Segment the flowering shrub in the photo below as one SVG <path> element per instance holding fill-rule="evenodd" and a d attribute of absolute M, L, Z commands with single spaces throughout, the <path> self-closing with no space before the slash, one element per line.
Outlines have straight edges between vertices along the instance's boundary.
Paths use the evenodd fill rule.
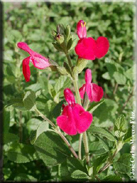
<path fill-rule="evenodd" d="M 18 68 L 16 80 L 12 81 L 12 77 L 6 79 L 16 86 L 16 96 L 12 96 L 7 106 L 10 111 L 10 131 L 6 131 L 4 138 L 4 150 L 5 156 L 11 164 L 11 168 L 13 163 L 19 167 L 15 181 L 21 181 L 28 180 L 35 181 L 45 181 L 43 180 L 58 181 L 115 181 L 130 180 L 130 157 L 129 148 L 125 147 L 129 142 L 131 138 L 131 128 L 126 117 L 120 113 L 126 114 L 130 112 L 127 109 L 122 112 L 126 104 L 121 101 L 126 100 L 127 90 L 129 86 L 129 71 L 127 72 L 126 81 L 122 64 L 114 61 L 115 55 L 115 44 L 112 40 L 112 35 L 108 33 L 107 35 L 101 32 L 105 26 L 104 21 L 99 32 L 97 28 L 97 34 L 93 34 L 90 28 L 90 21 L 87 19 L 78 21 L 76 25 L 71 27 L 71 22 L 67 21 L 67 26 L 61 24 L 57 25 L 57 29 L 51 32 L 51 28 L 42 24 L 41 30 L 46 30 L 46 34 L 40 38 L 41 34 L 33 37 L 30 33 L 26 39 L 24 31 L 23 27 L 23 36 L 16 40 L 17 44 L 14 44 L 15 48 L 15 56 L 18 61 L 18 65 L 14 66 Z M 5 179 L 10 180 L 13 174 L 8 175 L 6 172 L 7 178 Z M 53 36 L 53 45 L 50 44 L 51 38 L 48 33 Z M 5 120 L 9 118 L 6 111 Z M 51 23 L 55 28 L 55 21 Z M 7 66 L 6 73 L 10 72 Z M 30 21 L 28 26 L 32 27 Z M 15 120 L 16 123 L 13 122 L 13 115 Z M 120 104 L 124 106 L 118 108 Z M 19 139 L 17 135 L 19 129 Z M 43 37 L 45 41 L 43 45 Z M 87 37 L 89 35 L 94 37 Z"/>

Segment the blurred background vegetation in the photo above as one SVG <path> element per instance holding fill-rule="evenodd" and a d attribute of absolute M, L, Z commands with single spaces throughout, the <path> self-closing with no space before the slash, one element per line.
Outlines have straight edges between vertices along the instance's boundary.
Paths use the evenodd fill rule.
<path fill-rule="evenodd" d="M 101 59 L 97 59 L 88 63 L 87 67 L 92 70 L 93 82 L 103 87 L 105 101 L 93 113 L 94 118 L 93 123 L 97 126 L 106 127 L 110 130 L 112 129 L 116 119 L 119 114 L 124 114 L 127 120 L 130 121 L 131 113 L 133 110 L 133 86 L 134 78 L 133 73 L 134 69 L 134 38 L 133 34 L 134 30 L 134 11 L 135 5 L 132 3 L 117 2 L 119 3 L 107 2 L 103 3 L 99 2 L 62 3 L 56 2 L 57 3 L 43 2 L 32 3 L 27 2 L 21 3 L 11 3 L 3 2 L 4 10 L 4 75 L 3 88 L 4 104 L 6 107 L 4 110 L 4 129 L 3 133 L 4 143 L 3 153 L 4 157 L 4 169 L 3 167 L 4 178 L 7 182 L 9 180 L 19 181 L 23 180 L 32 181 L 47 181 L 51 180 L 56 181 L 55 176 L 57 172 L 55 167 L 51 169 L 44 164 L 42 160 L 38 159 L 35 155 L 35 152 L 32 157 L 31 151 L 33 151 L 33 147 L 30 143 L 30 132 L 36 129 L 41 122 L 41 119 L 31 112 L 25 111 L 21 105 L 21 99 L 25 92 L 29 90 L 35 91 L 38 97 L 37 102 L 38 108 L 51 119 L 54 117 L 52 115 L 55 111 L 59 115 L 62 103 L 63 89 L 66 87 L 72 87 L 69 80 L 60 81 L 63 83 L 60 87 L 60 101 L 55 103 L 55 98 L 48 89 L 48 81 L 53 87 L 56 82 L 61 83 L 58 79 L 59 75 L 57 73 L 46 70 L 38 70 L 31 64 L 31 78 L 29 83 L 26 83 L 22 73 L 22 61 L 25 57 L 25 53 L 17 48 L 17 42 L 24 41 L 30 46 L 30 48 L 46 57 L 48 57 L 61 65 L 66 61 L 65 54 L 57 52 L 52 44 L 53 42 L 52 31 L 56 29 L 57 24 L 70 25 L 73 37 L 77 42 L 78 39 L 76 33 L 76 25 L 79 20 L 84 20 L 86 22 L 88 37 L 92 37 L 96 40 L 99 36 L 103 36 L 107 37 L 110 43 L 110 48 L 106 56 Z M 122 148 L 121 153 L 130 153 L 130 144 L 129 142 Z M 70 53 L 74 65 L 76 63 L 77 57 L 73 49 Z M 84 82 L 84 70 L 79 77 L 79 88 Z M 26 158 L 23 154 L 26 148 L 30 148 L 30 157 Z M 15 153 L 22 157 L 22 162 L 20 159 L 16 159 L 11 155 Z M 20 152 L 19 142 L 23 144 L 24 151 Z M 131 129 L 129 126 L 129 137 L 131 137 Z"/>

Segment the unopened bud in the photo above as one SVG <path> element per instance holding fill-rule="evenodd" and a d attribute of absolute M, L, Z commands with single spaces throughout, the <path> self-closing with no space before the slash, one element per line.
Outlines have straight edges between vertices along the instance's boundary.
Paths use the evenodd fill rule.
<path fill-rule="evenodd" d="M 55 38 L 58 43 L 61 44 L 64 42 L 64 36 L 62 35 L 57 35 L 56 38 Z"/>

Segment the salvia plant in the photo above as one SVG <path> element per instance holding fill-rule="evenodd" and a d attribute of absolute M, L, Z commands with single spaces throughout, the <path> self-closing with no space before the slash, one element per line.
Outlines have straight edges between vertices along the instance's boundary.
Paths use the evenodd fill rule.
<path fill-rule="evenodd" d="M 109 180 L 120 181 L 122 180 L 122 176 L 118 174 L 114 175 L 110 173 L 108 177 L 106 171 L 115 171 L 115 169 L 122 171 L 122 162 L 130 158 L 129 155 L 125 154 L 119 158 L 119 152 L 123 146 L 129 139 L 127 132 L 128 130 L 128 125 L 123 115 L 119 116 L 114 125 L 114 128 L 109 130 L 105 128 L 100 127 L 93 123 L 94 119 L 93 111 L 101 105 L 104 101 L 103 97 L 104 89 L 97 84 L 92 82 L 92 77 L 95 73 L 88 68 L 87 69 L 87 64 L 96 62 L 95 59 L 103 58 L 109 51 L 109 38 L 101 36 L 95 39 L 87 36 L 86 22 L 82 20 L 77 22 L 76 33 L 79 39 L 77 43 L 76 42 L 72 35 L 70 26 L 58 25 L 56 30 L 52 32 L 54 42 L 53 45 L 57 51 L 65 54 L 67 62 L 65 60 L 62 66 L 48 57 L 47 58 L 34 51 L 24 42 L 18 42 L 17 47 L 23 50 L 30 55 L 22 60 L 22 70 L 26 83 L 31 80 L 31 65 L 38 69 L 48 69 L 49 72 L 57 72 L 63 77 L 69 78 L 71 82 L 70 87 L 64 88 L 64 96 L 60 100 L 60 95 L 58 87 L 59 83 L 54 87 L 49 83 L 47 89 L 54 98 L 54 103 L 59 103 L 59 101 L 64 101 L 53 111 L 52 118 L 49 117 L 39 109 L 35 101 L 37 97 L 37 93 L 31 90 L 26 92 L 23 98 L 23 104 L 26 110 L 34 112 L 43 121 L 36 130 L 31 132 L 30 141 L 34 146 L 36 153 L 34 154 L 36 159 L 42 159 L 47 166 L 52 168 L 52 172 L 54 172 L 54 167 L 58 165 L 58 180 L 78 180 L 92 181 Z M 79 80 L 79 76 L 84 69 L 85 73 L 85 82 L 80 87 Z M 74 48 L 77 60 L 73 61 L 73 63 L 69 53 Z M 79 139 L 78 144 L 74 144 L 76 135 Z M 59 109 L 59 115 L 53 114 Z M 27 155 L 31 158 L 32 152 Z"/>

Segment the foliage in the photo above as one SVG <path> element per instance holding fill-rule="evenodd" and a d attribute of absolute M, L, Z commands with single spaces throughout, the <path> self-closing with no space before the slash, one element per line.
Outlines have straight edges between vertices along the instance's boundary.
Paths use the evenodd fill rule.
<path fill-rule="evenodd" d="M 131 179 L 130 168 L 130 150 L 131 128 L 129 123 L 131 114 L 133 110 L 133 70 L 134 66 L 133 57 L 133 49 L 134 45 L 133 34 L 134 29 L 133 24 L 133 18 L 134 14 L 133 9 L 134 3 L 112 2 L 107 2 L 103 3 L 99 2 L 61 3 L 55 3 L 43 2 L 31 3 L 27 2 L 23 3 L 12 3 L 4 2 L 4 9 L 4 79 L 3 83 L 4 109 L 3 113 L 4 119 L 3 131 L 4 137 L 4 144 L 3 148 L 4 162 L 3 169 L 5 181 L 60 181 L 65 180 L 92 181 L 96 180 L 96 175 L 100 180 L 107 181 L 128 181 Z M 78 39 L 75 33 L 76 24 L 80 19 L 87 22 L 88 36 L 92 36 L 95 39 L 100 36 L 104 36 L 109 39 L 110 47 L 109 51 L 106 56 L 99 60 L 89 61 L 80 68 L 77 64 L 76 71 L 80 73 L 79 78 L 79 88 L 84 82 L 84 75 L 86 67 L 92 69 L 93 83 L 97 83 L 104 89 L 104 99 L 99 103 L 91 103 L 88 109 L 93 115 L 93 121 L 88 131 L 90 158 L 90 166 L 85 165 L 85 161 L 78 160 L 72 157 L 68 148 L 58 135 L 53 130 L 50 126 L 46 125 L 42 118 L 35 113 L 35 106 L 52 121 L 56 125 L 56 118 L 61 114 L 61 107 L 64 102 L 63 96 L 63 92 L 66 87 L 72 87 L 70 77 L 66 77 L 65 73 L 71 73 L 66 63 L 66 58 L 64 54 L 58 51 L 60 48 L 54 41 L 52 36 L 57 24 L 70 25 L 72 34 L 72 38 L 68 36 L 68 43 L 67 45 L 73 64 L 76 63 L 77 57 L 74 51 L 74 48 Z M 31 65 L 31 81 L 27 84 L 23 78 L 22 69 L 22 60 L 29 55 L 18 49 L 16 45 L 20 41 L 26 41 L 32 49 L 46 57 L 48 57 L 59 65 L 58 73 L 50 70 L 52 69 L 38 70 Z M 74 136 L 70 136 L 66 135 L 66 137 L 76 152 L 78 151 L 78 135 Z M 84 148 L 82 145 L 82 155 L 84 155 Z M 65 35 L 69 35 L 69 31 Z M 106 165 L 109 168 L 105 169 Z"/>

